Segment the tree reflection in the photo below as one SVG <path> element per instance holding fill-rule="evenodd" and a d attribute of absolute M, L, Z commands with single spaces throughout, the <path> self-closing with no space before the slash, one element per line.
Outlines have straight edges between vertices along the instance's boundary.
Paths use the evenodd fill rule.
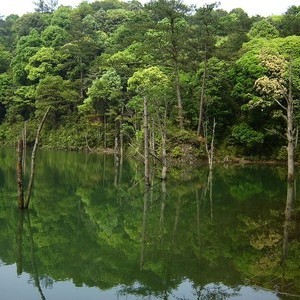
<path fill-rule="evenodd" d="M 6 156 L 0 166 L 0 173 L 4 167 L 6 176 L 0 187 L 0 258 L 7 264 L 17 263 L 17 272 L 31 273 L 32 281 L 40 292 L 54 281 L 71 279 L 76 286 L 98 287 L 102 290 L 117 288 L 120 294 L 128 295 L 147 296 L 160 299 L 191 297 L 186 295 L 179 295 L 177 291 L 186 280 L 192 283 L 190 288 L 194 293 L 193 299 L 212 299 L 218 295 L 224 299 L 239 292 L 239 288 L 246 284 L 296 294 L 300 291 L 299 269 L 298 258 L 300 254 L 298 210 L 293 209 L 293 187 L 286 188 L 276 170 L 228 167 L 228 169 L 217 168 L 209 175 L 205 169 L 193 170 L 172 170 L 167 182 L 153 184 L 150 191 L 145 193 L 141 174 L 134 164 L 123 160 L 123 171 L 116 167 L 113 157 L 100 158 L 91 154 L 87 157 L 72 153 L 61 154 L 41 152 L 43 160 L 39 164 L 39 175 L 36 182 L 30 216 L 19 215 L 7 203 L 7 191 L 15 190 L 15 170 L 9 167 Z M 287 197 L 285 215 L 282 200 Z"/>

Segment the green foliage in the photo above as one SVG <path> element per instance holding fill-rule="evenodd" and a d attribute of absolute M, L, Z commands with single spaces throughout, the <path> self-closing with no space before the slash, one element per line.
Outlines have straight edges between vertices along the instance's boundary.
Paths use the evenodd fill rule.
<path fill-rule="evenodd" d="M 268 20 L 264 19 L 263 20 L 253 23 L 253 24 L 248 34 L 250 38 L 263 38 L 270 39 L 279 37 L 279 33 L 278 31 Z"/>
<path fill-rule="evenodd" d="M 83 104 L 78 107 L 82 111 L 91 111 L 92 108 L 96 113 L 105 114 L 109 108 L 114 106 L 117 107 L 117 103 L 116 100 L 120 97 L 121 93 L 121 80 L 119 76 L 113 68 L 111 68 L 106 72 L 99 78 L 95 79 L 92 84 L 87 93 L 88 98 L 85 99 Z"/>
<path fill-rule="evenodd" d="M 235 143 L 242 145 L 249 149 L 253 149 L 255 146 L 263 144 L 264 136 L 261 132 L 258 132 L 254 130 L 245 123 L 240 123 L 242 124 L 235 125 L 232 129 L 232 137 Z"/>
<path fill-rule="evenodd" d="M 193 134 L 197 127 L 199 115 L 199 99 L 204 96 L 203 121 L 217 120 L 215 143 L 216 149 L 232 142 L 231 129 L 243 124 L 264 135 L 262 145 L 258 137 L 253 139 L 258 143 L 255 147 L 245 139 L 237 138 L 234 142 L 244 154 L 275 155 L 284 143 L 282 136 L 283 115 L 273 110 L 271 90 L 267 102 L 260 92 L 268 86 L 277 89 L 269 80 L 267 85 L 268 68 L 261 60 L 261 49 L 269 54 L 282 56 L 286 61 L 292 60 L 293 82 L 293 96 L 299 99 L 300 41 L 297 29 L 299 25 L 298 6 L 291 6 L 284 15 L 265 18 L 259 16 L 250 17 L 241 9 L 234 9 L 229 12 L 219 9 L 215 3 L 205 5 L 194 10 L 180 1 L 156 0 L 143 5 L 137 1 L 125 2 L 116 0 L 98 1 L 91 3 L 83 1 L 75 8 L 68 6 L 56 6 L 56 0 L 37 1 L 37 11 L 20 17 L 13 15 L 0 19 L 0 122 L 15 123 L 40 117 L 48 105 L 53 106 L 45 131 L 65 126 L 71 129 L 80 117 L 87 123 L 83 131 L 98 129 L 100 138 L 92 140 L 101 143 L 106 140 L 111 146 L 115 138 L 124 133 L 125 148 L 134 141 L 142 126 L 142 99 L 147 96 L 152 129 L 156 134 L 155 141 L 160 144 L 162 128 L 167 134 L 166 139 L 176 146 L 173 131 L 178 131 L 178 123 L 182 123 L 180 127 Z M 192 142 L 194 152 L 199 152 L 199 144 Z M 203 81 L 204 69 L 206 74 L 204 86 Z M 296 120 L 300 119 L 297 107 Z"/>
<path fill-rule="evenodd" d="M 37 86 L 36 91 L 36 116 L 40 118 L 45 112 L 50 105 L 51 109 L 46 122 L 51 124 L 51 127 L 55 127 L 61 121 L 63 116 L 66 116 L 72 113 L 76 106 L 79 97 L 77 92 L 73 88 L 72 84 L 68 81 L 64 80 L 59 76 L 47 76 L 41 80 Z"/>

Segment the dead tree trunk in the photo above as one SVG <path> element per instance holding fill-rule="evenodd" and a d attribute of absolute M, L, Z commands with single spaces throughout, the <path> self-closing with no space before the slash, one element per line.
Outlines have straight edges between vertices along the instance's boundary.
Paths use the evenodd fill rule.
<path fill-rule="evenodd" d="M 23 181 L 23 141 L 21 138 L 18 142 L 17 149 L 17 181 L 18 199 L 18 207 L 21 209 L 25 208 L 24 207 L 24 200 Z"/>
<path fill-rule="evenodd" d="M 39 139 L 39 138 L 43 125 L 48 114 L 50 109 L 50 107 L 48 107 L 47 111 L 46 111 L 38 128 L 34 145 L 32 152 L 31 161 L 31 170 L 30 177 L 28 185 L 27 194 L 26 200 L 24 208 L 28 208 L 30 200 L 33 184 L 35 172 L 35 163 L 36 155 Z"/>
<path fill-rule="evenodd" d="M 214 145 L 215 131 L 216 123 L 214 118 L 212 130 L 212 134 L 210 142 L 209 143 L 208 130 L 208 124 L 206 123 L 204 127 L 204 136 L 206 141 L 205 143 L 208 160 L 209 170 L 212 170 L 213 166 L 214 150 Z"/>

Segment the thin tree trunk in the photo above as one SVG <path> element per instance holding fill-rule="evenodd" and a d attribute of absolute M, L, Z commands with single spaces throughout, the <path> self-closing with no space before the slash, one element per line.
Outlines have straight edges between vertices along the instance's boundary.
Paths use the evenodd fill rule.
<path fill-rule="evenodd" d="M 175 62 L 175 75 L 176 93 L 177 97 L 178 113 L 178 117 L 179 127 L 182 131 L 184 129 L 184 125 L 183 108 L 181 95 L 180 86 L 179 73 L 178 64 L 176 60 Z"/>
<path fill-rule="evenodd" d="M 161 138 L 162 146 L 162 162 L 163 164 L 162 169 L 162 173 L 161 178 L 163 181 L 167 179 L 167 159 L 166 142 L 166 134 L 165 130 L 163 130 Z"/>
<path fill-rule="evenodd" d="M 119 131 L 120 147 L 120 151 L 121 161 L 123 158 L 123 138 L 124 140 L 123 135 L 123 119 L 124 109 L 122 106 L 121 117 L 119 123 Z"/>
<path fill-rule="evenodd" d="M 205 96 L 206 79 L 207 75 L 207 49 L 205 44 L 205 49 L 204 68 L 202 77 L 201 90 L 199 105 L 199 115 L 198 120 L 197 135 L 200 136 L 201 134 L 201 129 L 203 128 L 202 123 L 203 125 L 203 108 Z"/>
<path fill-rule="evenodd" d="M 26 154 L 27 138 L 27 122 L 26 120 L 24 124 L 23 135 L 23 172 L 25 175 L 26 171 Z"/>
<path fill-rule="evenodd" d="M 23 180 L 23 141 L 21 138 L 18 142 L 17 149 L 17 180 L 18 198 L 18 207 L 21 209 L 25 208 L 24 207 L 24 199 Z"/>
<path fill-rule="evenodd" d="M 215 129 L 216 125 L 215 118 L 214 119 L 213 124 L 211 141 L 209 143 L 208 132 L 208 124 L 206 123 L 204 127 L 204 135 L 206 142 L 205 147 L 206 145 L 206 149 L 208 160 L 209 170 L 212 170 L 213 166 L 214 151 L 214 147 Z"/>
<path fill-rule="evenodd" d="M 291 68 L 291 64 L 290 66 L 289 75 L 289 87 L 287 103 L 287 137 L 288 143 L 287 147 L 288 159 L 288 181 L 293 181 L 294 179 L 294 145 L 294 140 L 293 115 L 293 108 L 292 87 Z"/>
<path fill-rule="evenodd" d="M 28 208 L 30 201 L 31 194 L 34 180 L 35 170 L 35 163 L 36 155 L 39 139 L 40 134 L 46 118 L 50 110 L 50 107 L 48 107 L 47 111 L 46 111 L 38 128 L 34 145 L 32 152 L 31 161 L 31 170 L 29 182 L 27 191 L 27 195 L 25 204 L 25 208 Z"/>
<path fill-rule="evenodd" d="M 148 120 L 148 116 L 147 99 L 148 98 L 144 97 L 144 166 L 145 185 L 150 186 L 150 176 L 149 157 L 149 137 Z"/>

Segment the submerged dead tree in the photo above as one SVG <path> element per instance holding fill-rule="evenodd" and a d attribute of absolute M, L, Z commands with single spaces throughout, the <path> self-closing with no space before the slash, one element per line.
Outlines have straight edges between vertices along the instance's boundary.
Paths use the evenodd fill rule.
<path fill-rule="evenodd" d="M 30 177 L 28 185 L 27 192 L 26 201 L 24 202 L 23 178 L 22 174 L 23 170 L 22 171 L 23 159 L 23 143 L 22 139 L 19 140 L 17 150 L 18 163 L 17 164 L 17 174 L 18 196 L 19 194 L 18 204 L 19 208 L 24 209 L 28 208 L 32 191 L 33 183 L 34 182 L 36 153 L 37 151 L 40 134 L 46 118 L 50 110 L 49 106 L 43 117 L 38 127 L 34 145 L 32 152 L 31 159 L 31 166 Z"/>

